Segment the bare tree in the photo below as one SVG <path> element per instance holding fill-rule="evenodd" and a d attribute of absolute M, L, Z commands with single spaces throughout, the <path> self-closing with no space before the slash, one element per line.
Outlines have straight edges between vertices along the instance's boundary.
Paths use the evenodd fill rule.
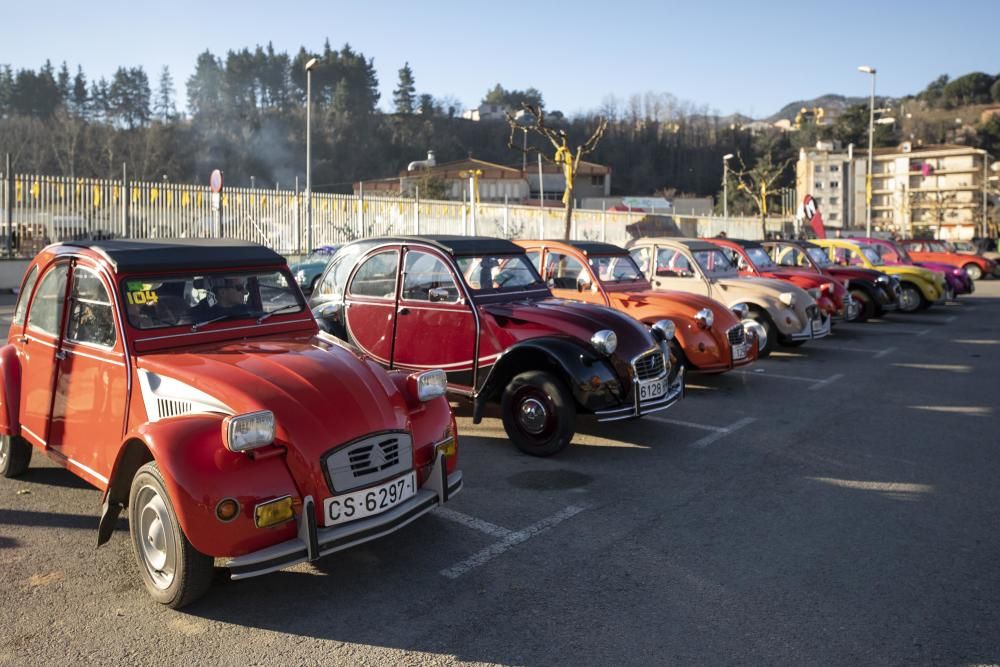
<path fill-rule="evenodd" d="M 763 155 L 759 157 L 752 168 L 748 169 L 745 164 L 741 154 L 737 151 L 737 158 L 740 164 L 739 170 L 729 170 L 729 177 L 736 181 L 738 191 L 745 192 L 753 203 L 754 207 L 760 216 L 762 228 L 762 238 L 767 238 L 766 224 L 768 209 L 768 198 L 779 196 L 780 192 L 772 187 L 780 179 L 793 158 L 788 158 L 780 164 L 774 164 L 770 150 Z"/>
<path fill-rule="evenodd" d="M 605 118 L 598 119 L 598 125 L 586 141 L 576 147 L 575 151 L 570 150 L 568 134 L 563 129 L 554 129 L 546 125 L 544 109 L 522 102 L 522 107 L 531 119 L 527 124 L 520 123 L 510 112 L 505 112 L 510 130 L 508 141 L 509 148 L 528 153 L 537 151 L 547 163 L 562 165 L 565 181 L 565 188 L 562 200 L 565 207 L 564 239 L 570 239 L 574 198 L 574 182 L 582 157 L 593 152 L 596 148 L 609 124 Z M 517 132 L 523 132 L 525 137 L 530 132 L 538 135 L 547 140 L 555 151 L 552 158 L 533 146 L 523 147 L 522 142 L 515 139 Z"/>

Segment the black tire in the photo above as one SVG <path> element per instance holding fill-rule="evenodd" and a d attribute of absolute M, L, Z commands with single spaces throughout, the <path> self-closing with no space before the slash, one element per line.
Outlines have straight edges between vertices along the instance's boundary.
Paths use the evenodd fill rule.
<path fill-rule="evenodd" d="M 861 289 L 856 289 L 851 291 L 852 298 L 860 304 L 861 308 L 857 317 L 853 322 L 865 322 L 873 317 L 877 316 L 878 307 L 874 298 L 867 290 Z"/>
<path fill-rule="evenodd" d="M 155 461 L 143 465 L 133 478 L 129 499 L 129 524 L 133 550 L 142 579 L 149 594 L 158 602 L 177 610 L 201 597 L 210 586 L 214 571 L 214 559 L 197 551 L 189 542 L 181 529 L 177 516 L 165 487 L 162 475 Z M 164 562 L 157 561 L 160 556 Z"/>
<path fill-rule="evenodd" d="M 562 382 L 551 374 L 541 371 L 528 371 L 515 376 L 504 389 L 501 401 L 501 412 L 503 424 L 508 437 L 522 451 L 533 456 L 551 456 L 569 446 L 575 431 L 576 408 L 574 400 Z"/>
<path fill-rule="evenodd" d="M 914 283 L 904 282 L 901 287 L 899 302 L 899 311 L 906 313 L 916 312 L 922 308 L 926 300 L 921 291 Z"/>
<path fill-rule="evenodd" d="M 680 344 L 676 338 L 673 338 L 669 344 L 671 351 L 677 362 L 686 368 L 693 368 L 685 354 Z"/>
<path fill-rule="evenodd" d="M 971 280 L 975 281 L 980 279 L 983 277 L 983 273 L 981 269 L 977 264 L 971 262 L 963 266 L 963 268 Z"/>
<path fill-rule="evenodd" d="M 313 295 L 315 292 L 318 284 L 321 277 L 321 275 L 317 275 L 317 276 L 313 278 L 309 285 L 308 294 Z"/>
<path fill-rule="evenodd" d="M 7 478 L 14 478 L 20 476 L 28 469 L 32 453 L 32 446 L 20 436 L 0 436 L 0 476 Z"/>
<path fill-rule="evenodd" d="M 764 311 L 755 309 L 751 309 L 747 317 L 756 321 L 765 329 L 767 336 L 767 341 L 766 345 L 763 349 L 758 351 L 758 359 L 767 358 L 776 347 L 778 336 L 778 332 L 776 327 L 769 315 Z"/>

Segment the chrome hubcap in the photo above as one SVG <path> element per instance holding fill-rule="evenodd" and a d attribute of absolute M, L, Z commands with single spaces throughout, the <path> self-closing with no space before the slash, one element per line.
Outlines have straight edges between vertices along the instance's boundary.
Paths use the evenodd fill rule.
<path fill-rule="evenodd" d="M 540 433 L 544 430 L 548 417 L 547 410 L 542 402 L 534 398 L 529 398 L 522 402 L 518 414 L 518 420 L 525 431 L 534 434 Z"/>
<path fill-rule="evenodd" d="M 0 469 L 5 466 L 9 454 L 10 442 L 10 435 L 0 436 Z"/>
<path fill-rule="evenodd" d="M 914 288 L 904 288 L 901 293 L 900 298 L 900 305 L 902 310 L 907 311 L 913 310 L 919 306 L 919 296 Z"/>
<path fill-rule="evenodd" d="M 156 490 L 149 486 L 144 486 L 137 495 L 138 515 L 138 533 L 139 548 L 143 562 L 155 586 L 161 590 L 169 587 L 174 580 L 176 565 L 176 546 L 170 517 L 163 499 Z"/>

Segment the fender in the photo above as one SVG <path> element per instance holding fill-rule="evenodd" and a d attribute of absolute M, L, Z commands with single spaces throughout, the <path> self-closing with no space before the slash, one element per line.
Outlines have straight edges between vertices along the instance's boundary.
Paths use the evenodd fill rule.
<path fill-rule="evenodd" d="M 576 402 L 586 410 L 591 411 L 618 404 L 626 393 L 621 386 L 618 375 L 609 360 L 580 345 L 574 340 L 555 337 L 539 337 L 517 343 L 506 349 L 493 366 L 488 376 L 474 398 L 473 423 L 480 423 L 487 403 L 497 398 L 514 375 L 527 370 L 553 370 L 568 386 Z M 595 384 L 592 379 L 596 377 L 600 381 Z"/>
<path fill-rule="evenodd" d="M 15 436 L 20 434 L 19 411 L 21 380 L 21 370 L 20 361 L 13 345 L 8 344 L 0 347 L 0 432 L 4 435 Z"/>
<path fill-rule="evenodd" d="M 909 283 L 915 286 L 927 300 L 933 302 L 941 296 L 938 292 L 937 287 L 930 282 L 924 279 L 923 277 L 911 274 L 897 274 L 901 284 Z"/>
<path fill-rule="evenodd" d="M 702 329 L 695 324 L 691 324 L 690 318 L 678 317 L 655 317 L 642 320 L 644 324 L 651 327 L 655 322 L 661 319 L 669 319 L 675 324 L 675 339 L 687 361 L 696 369 L 702 366 L 713 366 L 723 362 L 728 363 L 728 359 L 723 359 L 724 354 L 728 354 L 728 348 L 722 348 L 728 345 L 728 339 L 722 346 L 713 334 L 713 329 Z M 699 351 L 698 346 L 700 342 L 704 347 L 704 351 Z M 725 338 L 725 334 L 721 333 L 721 338 Z"/>
<path fill-rule="evenodd" d="M 128 494 L 136 469 L 149 460 L 155 460 L 163 475 L 164 481 L 182 530 L 196 550 L 215 558 L 241 555 L 293 537 L 296 533 L 294 522 L 263 529 L 257 528 L 254 521 L 254 506 L 260 502 L 288 495 L 299 505 L 300 494 L 285 464 L 283 455 L 253 457 L 249 454 L 232 452 L 223 445 L 221 431 L 224 414 L 197 414 L 144 423 L 126 437 L 112 472 L 105 498 L 98 538 L 100 544 L 109 538 L 118 514 L 128 502 Z M 239 516 L 224 524 L 215 517 L 215 506 L 227 496 L 236 499 L 240 505 Z"/>

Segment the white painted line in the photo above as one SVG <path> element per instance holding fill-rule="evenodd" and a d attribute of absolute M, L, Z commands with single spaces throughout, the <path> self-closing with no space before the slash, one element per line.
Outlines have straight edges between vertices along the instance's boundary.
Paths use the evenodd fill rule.
<path fill-rule="evenodd" d="M 826 379 L 818 382 L 808 388 L 810 390 L 815 391 L 820 389 L 834 382 L 843 377 L 843 374 L 838 373 L 833 375 Z"/>
<path fill-rule="evenodd" d="M 865 336 L 873 334 L 880 335 L 913 335 L 920 336 L 924 335 L 931 330 L 927 329 L 918 330 L 914 329 L 900 328 L 891 323 L 889 324 L 875 324 L 869 325 L 863 330 L 859 329 L 850 331 L 850 333 Z"/>
<path fill-rule="evenodd" d="M 867 348 L 861 348 L 845 346 L 839 346 L 823 343 L 811 349 L 826 349 L 856 353 L 866 353 L 873 354 L 877 357 L 882 356 L 895 349 L 891 347 L 880 350 L 878 350 Z"/>
<path fill-rule="evenodd" d="M 711 431 L 721 431 L 725 432 L 727 430 L 725 427 L 721 427 L 706 425 L 663 417 L 655 414 L 645 416 L 649 419 L 664 423 L 682 426 L 692 428 Z"/>
<path fill-rule="evenodd" d="M 920 331 L 915 334 L 915 336 L 923 336 L 930 332 L 930 329 L 925 329 L 921 331 Z"/>
<path fill-rule="evenodd" d="M 494 537 L 501 538 L 505 538 L 509 536 L 512 531 L 508 529 L 445 507 L 438 507 L 435 512 L 436 515 L 469 528 L 482 532 Z"/>
<path fill-rule="evenodd" d="M 883 358 L 897 349 L 896 347 L 888 347 L 874 355 L 874 358 Z"/>
<path fill-rule="evenodd" d="M 943 319 L 942 321 L 946 323 L 954 322 L 957 318 L 957 316 L 953 315 Z"/>
<path fill-rule="evenodd" d="M 510 533 L 500 541 L 482 550 L 468 558 L 440 572 L 444 576 L 451 579 L 455 579 L 501 555 L 515 546 L 532 538 L 585 510 L 586 506 L 572 505 L 552 516 L 542 520 L 524 529 Z"/>
<path fill-rule="evenodd" d="M 703 449 L 714 442 L 756 421 L 754 417 L 745 417 L 732 424 L 720 431 L 711 434 L 690 444 L 689 448 Z"/>
<path fill-rule="evenodd" d="M 823 381 L 821 378 L 813 378 L 797 376 L 786 375 L 767 372 L 764 368 L 757 371 L 744 371 L 734 370 L 728 371 L 731 373 L 754 376 L 755 377 L 765 377 L 801 381 L 813 383 Z"/>

